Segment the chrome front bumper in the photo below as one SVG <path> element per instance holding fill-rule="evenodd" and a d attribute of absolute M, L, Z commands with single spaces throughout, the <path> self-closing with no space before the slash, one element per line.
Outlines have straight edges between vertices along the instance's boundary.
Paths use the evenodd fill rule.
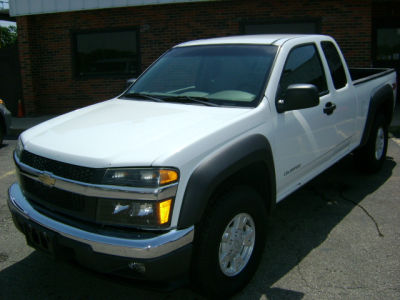
<path fill-rule="evenodd" d="M 11 211 L 27 219 L 67 238 L 89 245 L 94 252 L 111 255 L 129 258 L 146 259 L 156 258 L 172 252 L 192 243 L 194 236 L 194 226 L 180 230 L 172 230 L 153 238 L 143 239 L 131 239 L 108 236 L 98 234 L 82 230 L 54 220 L 40 213 L 31 206 L 23 194 L 19 184 L 15 183 L 10 188 L 8 194 L 8 204 Z"/>

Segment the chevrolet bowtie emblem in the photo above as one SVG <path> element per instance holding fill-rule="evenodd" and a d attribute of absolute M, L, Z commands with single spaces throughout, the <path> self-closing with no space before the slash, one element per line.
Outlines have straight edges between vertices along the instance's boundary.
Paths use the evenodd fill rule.
<path fill-rule="evenodd" d="M 44 174 L 40 174 L 38 177 L 39 181 L 43 183 L 43 184 L 47 186 L 52 187 L 55 185 L 56 179 L 52 177 L 49 174 L 45 173 Z"/>

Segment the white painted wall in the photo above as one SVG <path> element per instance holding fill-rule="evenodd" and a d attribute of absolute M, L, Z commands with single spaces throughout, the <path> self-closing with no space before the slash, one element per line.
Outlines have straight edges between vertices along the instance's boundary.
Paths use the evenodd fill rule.
<path fill-rule="evenodd" d="M 10 16 L 19 16 L 37 14 L 64 12 L 86 10 L 121 7 L 150 5 L 195 2 L 216 1 L 218 0 L 9 0 L 10 12 Z"/>

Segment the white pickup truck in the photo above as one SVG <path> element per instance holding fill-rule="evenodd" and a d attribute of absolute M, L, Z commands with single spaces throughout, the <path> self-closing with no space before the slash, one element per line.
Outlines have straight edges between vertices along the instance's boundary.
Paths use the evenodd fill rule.
<path fill-rule="evenodd" d="M 396 73 L 391 69 L 348 69 L 337 44 L 331 37 L 319 35 L 258 35 L 208 39 L 188 42 L 175 46 L 158 59 L 121 96 L 52 119 L 22 133 L 14 155 L 19 181 L 10 187 L 8 204 L 16 225 L 26 236 L 28 244 L 58 257 L 74 257 L 78 262 L 100 271 L 143 279 L 164 280 L 187 274 L 197 288 L 209 295 L 228 295 L 242 288 L 250 279 L 258 265 L 266 239 L 265 223 L 275 204 L 347 155 L 353 153 L 358 165 L 368 171 L 378 171 L 385 160 L 388 136 L 388 126 L 392 118 L 396 94 Z"/>

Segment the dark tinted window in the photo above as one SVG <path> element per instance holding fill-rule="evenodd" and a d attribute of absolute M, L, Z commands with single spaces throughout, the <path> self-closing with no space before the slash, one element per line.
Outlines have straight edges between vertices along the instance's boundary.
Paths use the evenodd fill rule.
<path fill-rule="evenodd" d="M 125 30 L 123 31 L 115 31 L 83 33 L 79 33 L 75 34 L 75 61 L 76 73 L 78 76 L 93 75 L 121 75 L 134 76 L 139 74 L 138 45 L 137 32 L 134 30 Z"/>
<path fill-rule="evenodd" d="M 289 54 L 280 80 L 278 92 L 278 97 L 280 98 L 284 97 L 287 87 L 292 84 L 312 84 L 316 86 L 321 94 L 327 91 L 327 87 L 326 80 L 318 53 L 315 46 L 310 44 L 294 48 Z"/>
<path fill-rule="evenodd" d="M 332 42 L 322 42 L 321 45 L 328 63 L 330 71 L 333 81 L 335 88 L 338 89 L 342 88 L 347 85 L 347 81 L 343 65 L 339 54 L 336 48 Z"/>

